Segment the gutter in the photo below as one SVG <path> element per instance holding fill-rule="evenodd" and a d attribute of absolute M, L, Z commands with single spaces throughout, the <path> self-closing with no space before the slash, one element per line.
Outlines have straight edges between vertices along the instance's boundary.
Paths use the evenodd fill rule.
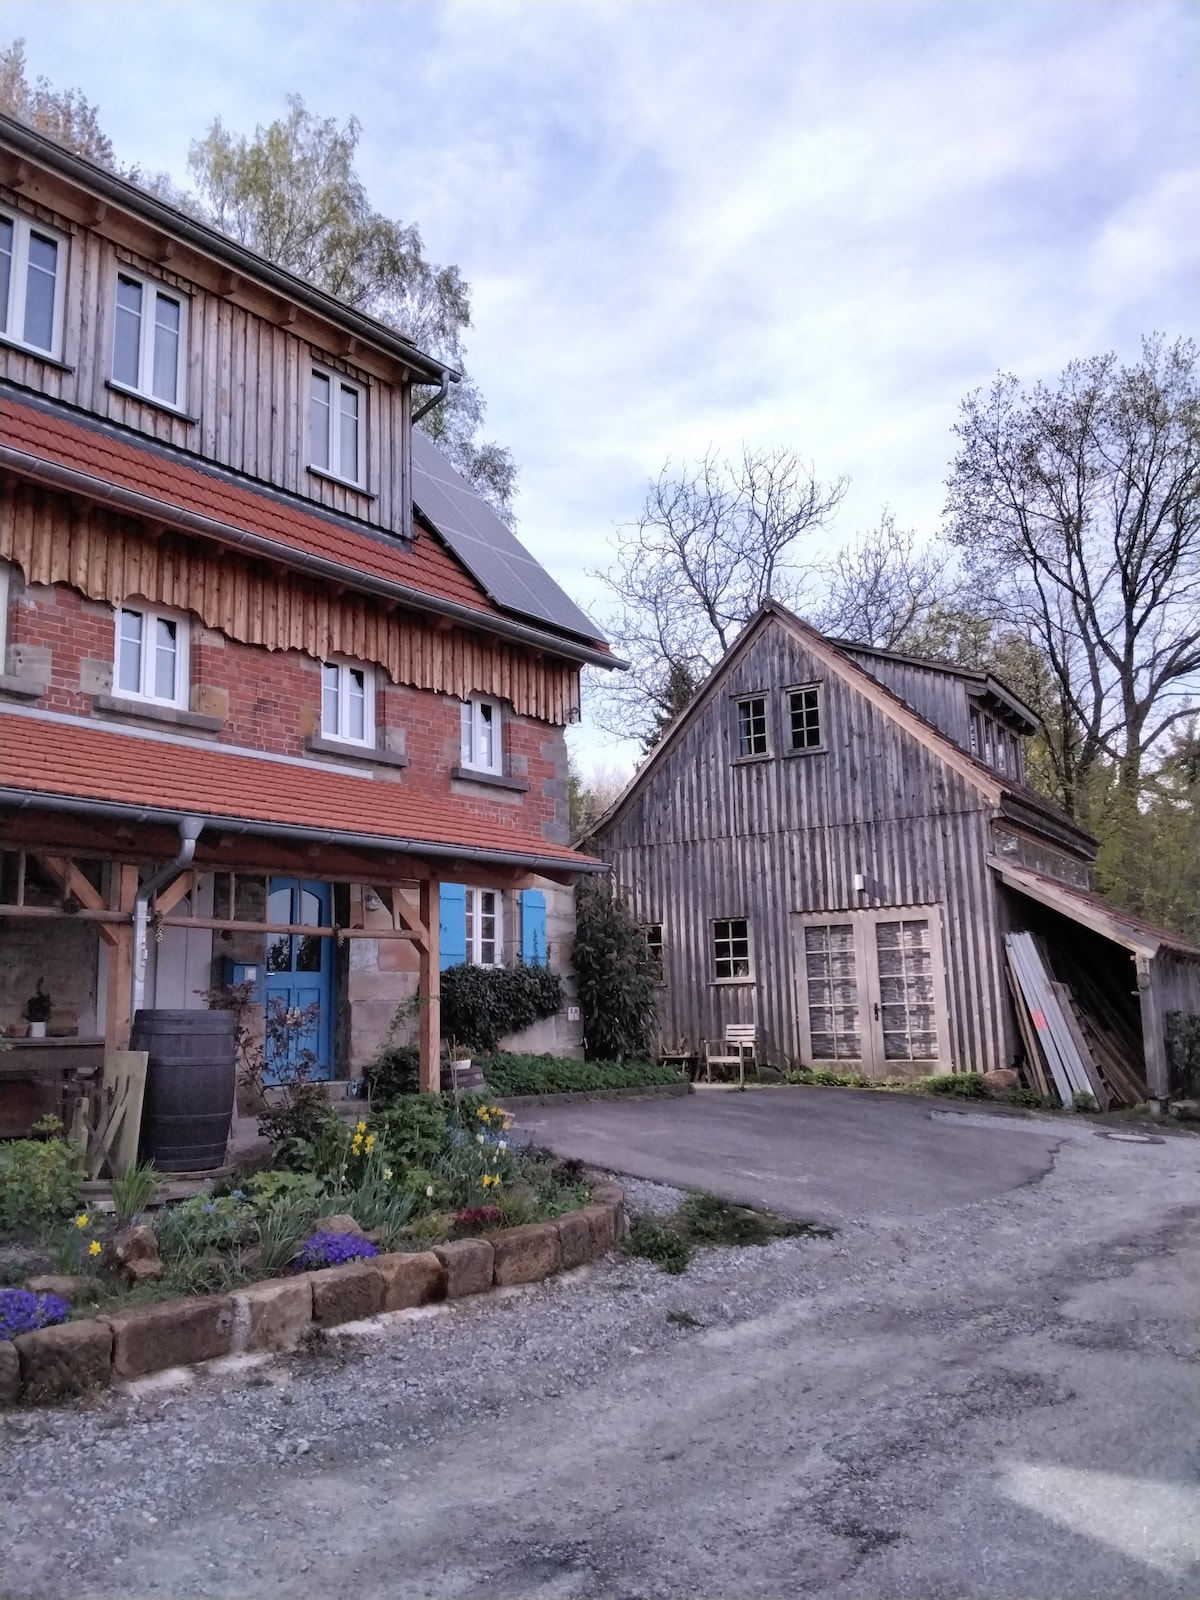
<path fill-rule="evenodd" d="M 82 471 L 0 444 L 0 465 L 42 486 L 94 498 L 129 514 L 161 524 L 166 521 L 180 529 L 308 573 L 339 585 L 402 602 L 416 610 L 442 615 L 473 628 L 498 635 L 558 656 L 609 669 L 623 669 L 628 663 L 597 650 L 487 612 L 483 612 L 388 579 L 377 578 L 288 545 L 168 503 L 141 492 L 115 485 Z"/>
<path fill-rule="evenodd" d="M 325 320 L 349 331 L 356 337 L 425 376 L 417 381 L 442 383 L 451 369 L 423 352 L 402 335 L 340 301 L 305 280 L 268 261 L 233 240 L 106 170 L 41 136 L 27 126 L 7 116 L 0 116 L 0 142 L 54 173 L 58 173 L 160 231 L 182 239 L 200 253 L 235 270 L 242 277 L 267 286 L 288 299 L 296 301 Z"/>
<path fill-rule="evenodd" d="M 188 822 L 223 833 L 277 838 L 298 843 L 335 845 L 353 849 L 372 849 L 453 862 L 470 862 L 493 866 L 521 867 L 546 874 L 560 873 L 591 874 L 609 871 L 607 864 L 582 855 L 575 859 L 482 847 L 455 845 L 286 824 L 261 823 L 253 820 L 212 815 L 201 818 L 183 812 L 49 794 L 0 786 L 0 805 L 25 810 L 33 808 L 122 822 L 180 827 Z M 222 870 L 215 864 L 210 870 Z"/>

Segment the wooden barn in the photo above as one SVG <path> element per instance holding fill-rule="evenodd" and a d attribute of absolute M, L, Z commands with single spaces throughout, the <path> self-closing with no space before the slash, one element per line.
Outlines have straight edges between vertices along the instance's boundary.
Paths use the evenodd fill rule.
<path fill-rule="evenodd" d="M 1024 742 L 1038 729 L 1035 715 L 999 681 L 984 673 L 826 638 L 780 605 L 768 601 L 586 842 L 604 860 L 662 958 L 661 1047 L 664 1054 L 698 1056 L 733 1027 L 754 1028 L 759 1058 L 775 1065 L 832 1066 L 878 1078 L 1010 1067 L 1022 1060 L 1030 1030 L 1014 1003 L 1006 934 L 1034 933 L 1049 981 L 1070 987 L 1063 1004 L 1096 1053 L 1127 1064 L 1130 1092 L 1114 1098 L 1168 1098 L 1167 1016 L 1200 1014 L 1200 952 L 1116 910 L 1089 890 L 1097 841 L 1024 782 Z"/>

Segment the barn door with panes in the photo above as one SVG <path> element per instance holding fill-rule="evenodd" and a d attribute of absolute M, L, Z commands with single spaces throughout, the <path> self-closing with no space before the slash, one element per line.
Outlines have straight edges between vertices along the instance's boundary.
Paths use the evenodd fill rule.
<path fill-rule="evenodd" d="M 938 908 L 920 907 L 907 911 L 868 911 L 799 919 L 797 942 L 803 1056 L 806 1063 L 867 1072 L 880 1076 L 906 1074 L 906 1064 L 922 1064 L 922 1070 L 946 1070 L 950 1065 Z"/>
<path fill-rule="evenodd" d="M 922 1063 L 935 1072 L 945 1052 L 943 1039 L 944 1007 L 938 1005 L 942 986 L 936 922 L 933 914 L 894 916 L 874 920 L 873 939 L 874 972 L 870 974 L 872 997 L 872 1020 L 877 1052 L 885 1069 L 904 1071 L 899 1063 Z"/>

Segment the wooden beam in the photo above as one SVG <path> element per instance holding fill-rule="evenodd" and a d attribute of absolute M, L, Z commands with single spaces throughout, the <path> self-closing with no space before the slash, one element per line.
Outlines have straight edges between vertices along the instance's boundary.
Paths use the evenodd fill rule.
<path fill-rule="evenodd" d="M 35 858 L 46 873 L 64 890 L 64 894 L 73 896 L 84 909 L 94 912 L 106 911 L 103 898 L 71 858 L 37 854 Z M 100 934 L 110 946 L 115 948 L 119 941 L 115 927 L 100 922 L 98 926 Z"/>
<path fill-rule="evenodd" d="M 310 936 L 332 938 L 414 939 L 414 935 L 407 929 L 373 929 L 344 927 L 331 925 L 283 924 L 245 920 L 182 916 L 176 917 L 164 916 L 155 919 L 161 926 L 203 930 Z"/>
<path fill-rule="evenodd" d="M 418 995 L 421 1002 L 419 1018 L 419 1085 L 422 1092 L 440 1092 L 441 1083 L 440 968 L 439 928 L 440 918 L 440 886 L 437 880 L 427 880 L 420 884 L 419 918 L 426 931 L 426 937 L 419 951 Z"/>
<path fill-rule="evenodd" d="M 229 270 L 223 270 L 218 276 L 216 292 L 220 297 L 229 297 L 235 294 L 240 286 L 240 280 L 237 274 Z"/>
<path fill-rule="evenodd" d="M 96 227 L 105 220 L 108 212 L 108 203 L 98 197 L 93 197 L 84 205 L 83 220 L 88 227 Z"/>
<path fill-rule="evenodd" d="M 163 236 L 156 246 L 155 255 L 156 261 L 164 265 L 170 262 L 175 256 L 177 252 L 177 246 L 172 239 Z"/>
<path fill-rule="evenodd" d="M 166 886 L 155 895 L 153 903 L 153 914 L 164 919 L 184 898 L 194 890 L 199 875 L 192 868 L 182 872 Z"/>
<path fill-rule="evenodd" d="M 395 885 L 382 888 L 372 886 L 375 892 L 391 910 L 394 927 L 405 929 L 416 944 L 419 952 L 428 945 L 428 929 L 401 889 Z"/>
<path fill-rule="evenodd" d="M 108 958 L 106 1020 L 105 1040 L 109 1049 L 128 1049 L 132 1019 L 133 928 L 132 917 L 138 886 L 138 869 L 133 863 L 122 863 L 115 869 L 112 889 L 113 909 L 128 913 L 130 924 L 116 928 L 116 939 Z"/>

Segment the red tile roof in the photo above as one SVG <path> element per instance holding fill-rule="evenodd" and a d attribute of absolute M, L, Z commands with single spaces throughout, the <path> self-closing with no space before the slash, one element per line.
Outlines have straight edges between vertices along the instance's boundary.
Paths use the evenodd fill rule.
<path fill-rule="evenodd" d="M 0 396 L 0 436 L 6 446 L 45 461 L 83 472 L 106 483 L 162 500 L 164 522 L 172 506 L 275 541 L 279 545 L 339 563 L 349 570 L 399 584 L 494 615 L 498 609 L 435 534 L 423 531 L 411 547 L 386 535 L 374 536 L 226 479 L 196 466 L 6 396 Z"/>
<path fill-rule="evenodd" d="M 435 799 L 415 795 L 404 783 L 363 777 L 321 764 L 296 764 L 105 729 L 14 714 L 0 714 L 0 788 L 211 818 L 219 826 L 222 819 L 322 833 L 333 832 L 389 840 L 389 847 L 433 845 L 470 851 L 483 850 L 579 868 L 589 861 L 568 847 L 546 842 L 517 808 L 503 807 L 504 820 L 481 817 L 466 799 L 448 793 Z"/>

